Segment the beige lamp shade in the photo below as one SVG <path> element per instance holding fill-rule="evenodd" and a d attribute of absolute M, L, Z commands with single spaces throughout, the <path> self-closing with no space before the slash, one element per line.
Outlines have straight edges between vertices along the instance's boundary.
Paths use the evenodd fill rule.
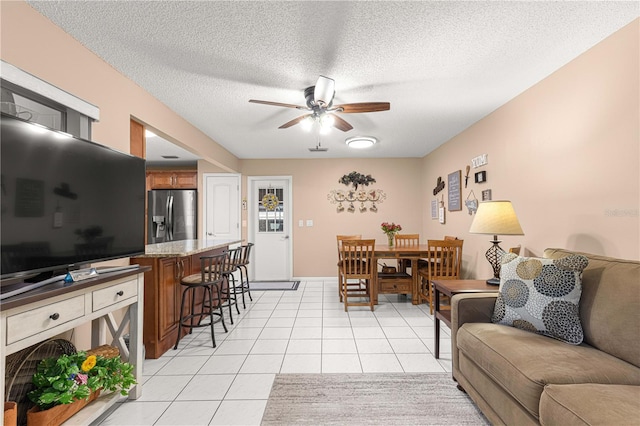
<path fill-rule="evenodd" d="M 487 201 L 479 203 L 476 214 L 469 231 L 470 233 L 500 235 L 524 235 L 524 234 L 511 202 L 509 201 Z"/>

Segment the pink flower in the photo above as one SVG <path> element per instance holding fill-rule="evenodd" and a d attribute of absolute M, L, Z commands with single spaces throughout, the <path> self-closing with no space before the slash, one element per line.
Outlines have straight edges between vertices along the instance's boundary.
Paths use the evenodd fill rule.
<path fill-rule="evenodd" d="M 78 385 L 86 385 L 88 380 L 88 375 L 80 373 L 78 373 L 74 378 L 74 379 Z"/>

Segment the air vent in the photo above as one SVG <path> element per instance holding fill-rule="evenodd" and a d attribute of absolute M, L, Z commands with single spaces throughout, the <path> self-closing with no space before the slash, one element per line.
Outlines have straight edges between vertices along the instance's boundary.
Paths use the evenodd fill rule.
<path fill-rule="evenodd" d="M 162 155 L 162 158 L 167 159 L 179 159 L 179 157 L 174 155 Z"/>

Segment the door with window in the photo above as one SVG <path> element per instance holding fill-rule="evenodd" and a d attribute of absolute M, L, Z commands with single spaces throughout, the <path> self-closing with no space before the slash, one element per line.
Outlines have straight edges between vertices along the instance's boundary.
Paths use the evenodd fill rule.
<path fill-rule="evenodd" d="M 253 257 L 252 261 L 253 279 L 263 281 L 290 280 L 292 275 L 291 248 L 291 203 L 290 199 L 291 187 L 291 177 L 286 177 L 248 177 L 251 197 L 249 205 L 249 218 L 251 225 L 250 233 L 251 237 L 250 241 L 255 243 L 252 253 Z"/>

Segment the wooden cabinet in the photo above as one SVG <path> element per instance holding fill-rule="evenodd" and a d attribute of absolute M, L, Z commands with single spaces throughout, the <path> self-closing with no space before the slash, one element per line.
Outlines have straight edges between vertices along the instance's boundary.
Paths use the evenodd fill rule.
<path fill-rule="evenodd" d="M 181 171 L 147 171 L 147 189 L 197 189 L 197 171 L 193 170 L 185 170 Z"/>
<path fill-rule="evenodd" d="M 142 334 L 142 294 L 143 282 L 142 273 L 145 269 L 130 269 L 119 272 L 101 273 L 98 277 L 76 282 L 70 285 L 61 281 L 12 297 L 0 301 L 0 352 L 0 393 L 6 398 L 5 385 L 7 357 L 29 347 L 53 338 L 64 332 L 89 323 L 91 327 L 91 346 L 96 347 L 107 343 L 118 347 L 122 359 L 133 365 L 133 373 L 138 384 L 129 390 L 129 399 L 138 399 L 142 394 L 143 379 L 142 372 L 143 359 Z M 121 397 L 119 393 L 103 392 L 101 396 L 73 416 L 67 424 L 91 424 L 105 414 Z M 127 331 L 130 335 L 128 348 L 124 343 L 123 335 Z M 111 330 L 113 336 L 108 338 L 105 330 Z"/>
<path fill-rule="evenodd" d="M 183 277 L 191 274 L 200 272 L 200 257 L 222 253 L 227 246 L 190 255 L 162 257 L 139 257 L 130 259 L 132 263 L 149 266 L 153 269 L 145 274 L 144 313 L 144 326 L 143 337 L 146 353 L 146 358 L 157 358 L 174 347 L 177 337 L 181 298 L 183 289 L 180 282 Z M 196 310 L 201 304 L 201 297 L 197 297 Z M 187 333 L 188 329 L 182 329 L 183 335 Z"/>

